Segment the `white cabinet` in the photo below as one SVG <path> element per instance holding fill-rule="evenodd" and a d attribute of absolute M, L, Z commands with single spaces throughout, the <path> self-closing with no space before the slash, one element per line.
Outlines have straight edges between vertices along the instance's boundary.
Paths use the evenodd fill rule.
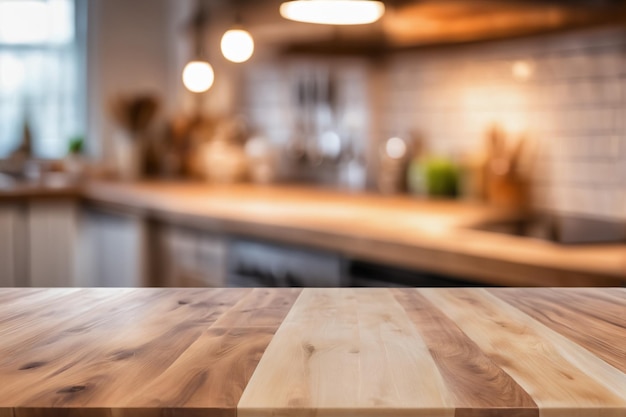
<path fill-rule="evenodd" d="M 153 286 L 186 287 L 222 287 L 227 285 L 226 280 L 227 241 L 224 237 L 203 230 L 155 220 L 144 214 L 106 206 L 82 206 L 77 200 L 61 198 L 34 198 L 12 201 L 0 202 L 0 287 L 22 286 L 45 287 L 130 287 Z"/>
<path fill-rule="evenodd" d="M 84 212 L 82 223 L 82 230 L 81 245 L 83 249 L 81 253 L 82 276 L 78 284 L 82 286 L 113 287 L 138 287 L 150 284 L 147 274 L 147 227 L 144 220 L 139 216 L 134 216 L 129 214 L 90 209 Z"/>
<path fill-rule="evenodd" d="M 28 281 L 26 265 L 26 256 L 27 252 L 26 243 L 26 206 L 18 203 L 5 203 L 0 205 L 0 287 L 24 286 L 28 285 Z"/>
<path fill-rule="evenodd" d="M 28 206 L 28 223 L 27 227 L 28 253 L 29 285 L 35 287 L 69 287 L 74 286 L 76 278 L 77 247 L 76 246 L 78 234 L 79 208 L 74 201 L 40 200 L 42 201 L 31 201 Z"/>
<path fill-rule="evenodd" d="M 200 229 L 190 228 L 152 219 L 144 213 L 135 214 L 131 211 L 101 206 L 93 206 L 85 209 L 82 222 L 81 253 L 81 262 L 84 273 L 80 274 L 79 286 L 118 287 L 164 286 L 169 287 L 225 287 L 226 244 L 223 238 Z"/>
<path fill-rule="evenodd" d="M 76 257 L 79 210 L 75 200 L 37 199 L 0 203 L 0 286 L 70 287 L 74 286 L 76 277 Z"/>

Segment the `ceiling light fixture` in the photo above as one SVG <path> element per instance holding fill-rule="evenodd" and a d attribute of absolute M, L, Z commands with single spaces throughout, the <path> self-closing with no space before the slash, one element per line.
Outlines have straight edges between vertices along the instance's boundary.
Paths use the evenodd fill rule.
<path fill-rule="evenodd" d="M 225 58 L 234 63 L 242 63 L 248 60 L 252 55 L 254 51 L 254 41 L 249 32 L 240 28 L 234 28 L 225 32 L 221 40 L 221 51 Z"/>
<path fill-rule="evenodd" d="M 194 56 L 184 67 L 182 75 L 182 80 L 185 87 L 190 91 L 194 93 L 202 93 L 208 91 L 213 85 L 215 78 L 215 74 L 213 68 L 205 57 L 204 48 L 204 39 L 208 17 L 208 11 L 204 3 L 200 0 L 198 0 L 195 11 L 187 27 L 192 39 L 192 47 L 194 51 Z"/>
<path fill-rule="evenodd" d="M 339 25 L 350 25 L 369 24 L 375 22 L 381 18 L 385 11 L 385 7 L 383 1 L 369 0 L 295 0 L 282 3 L 280 7 L 280 13 L 284 18 L 300 22 L 320 24 Z"/>
<path fill-rule="evenodd" d="M 188 90 L 195 93 L 201 93 L 209 90 L 214 82 L 214 71 L 211 65 L 205 61 L 190 61 L 185 67 L 182 75 L 183 83 Z"/>

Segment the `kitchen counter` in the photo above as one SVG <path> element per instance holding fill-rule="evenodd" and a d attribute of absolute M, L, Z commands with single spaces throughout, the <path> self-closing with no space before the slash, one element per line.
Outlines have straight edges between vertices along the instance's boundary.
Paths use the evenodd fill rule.
<path fill-rule="evenodd" d="M 214 186 L 197 183 L 131 183 L 89 182 L 83 188 L 82 195 L 89 203 L 159 220 L 199 227 L 211 231 L 335 251 L 345 256 L 472 279 L 485 284 L 512 286 L 621 286 L 626 284 L 626 244 L 566 246 L 535 239 L 517 237 L 470 229 L 469 226 L 492 220 L 509 218 L 516 215 L 476 203 L 422 200 L 405 196 L 385 196 L 363 193 L 351 193 L 315 188 L 280 186 L 263 187 L 250 185 Z"/>
<path fill-rule="evenodd" d="M 81 195 L 81 188 L 78 184 L 69 182 L 63 177 L 53 177 L 44 182 L 32 181 L 34 182 L 7 181 L 0 178 L 0 202 L 5 201 L 13 201 L 23 199 L 61 198 L 79 198 Z"/>
<path fill-rule="evenodd" d="M 321 417 L 378 416 L 423 417 L 522 417 L 531 416 L 570 417 L 574 416 L 619 417 L 626 416 L 626 289 L 507 289 L 0 289 L 0 413 L 1 417 L 59 416 L 129 416 L 284 417 L 310 415 Z"/>

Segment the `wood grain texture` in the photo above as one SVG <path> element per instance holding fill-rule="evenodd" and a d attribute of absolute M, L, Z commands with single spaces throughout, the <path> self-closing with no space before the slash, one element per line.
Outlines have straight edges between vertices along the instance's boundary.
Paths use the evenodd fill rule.
<path fill-rule="evenodd" d="M 283 416 L 307 414 L 307 410 L 315 410 L 315 416 L 388 415 L 393 409 L 393 416 L 452 416 L 453 412 L 450 395 L 446 389 L 441 376 L 423 341 L 401 307 L 395 301 L 389 291 L 374 292 L 360 289 L 306 289 L 300 296 L 267 349 L 240 401 L 237 413 L 241 417 Z"/>
<path fill-rule="evenodd" d="M 498 289 L 491 292 L 545 325 L 585 348 L 622 372 L 626 373 L 626 341 L 623 336 L 626 331 L 626 290 L 616 288 L 615 292 L 623 294 L 621 298 L 607 297 L 604 293 L 578 289 L 565 289 L 557 291 L 547 289 L 528 298 L 522 289 Z"/>
<path fill-rule="evenodd" d="M 626 376 L 576 344 L 558 334 L 485 290 L 451 289 L 423 289 L 419 291 L 441 309 L 479 346 L 481 350 L 518 382 L 540 407 L 542 417 L 583 417 L 591 415 L 623 417 L 626 409 Z M 532 291 L 525 296 L 532 296 Z"/>
<path fill-rule="evenodd" d="M 103 306 L 84 313 L 70 321 L 51 321 L 45 324 L 46 334 L 40 338 L 26 351 L 12 355 L 12 361 L 5 363 L 2 369 L 13 381 L 0 394 L 0 400 L 12 400 L 16 405 L 95 406 L 114 398 L 118 401 L 130 394 L 138 384 L 157 375 L 166 368 L 208 327 L 225 311 L 237 302 L 246 292 L 220 290 L 211 293 L 177 290 L 126 290 L 107 292 L 112 295 Z M 36 380 L 38 387 L 36 391 L 28 389 Z"/>
<path fill-rule="evenodd" d="M 300 289 L 285 289 L 278 291 L 263 289 L 254 289 L 224 314 L 185 351 L 176 360 L 169 368 L 140 390 L 138 394 L 129 401 L 129 405 L 141 404 L 195 407 L 205 407 L 209 398 L 212 409 L 223 415 L 236 408 L 237 404 L 246 385 L 271 339 L 301 291 Z M 172 393 L 167 381 L 176 381 L 180 388 Z"/>
<path fill-rule="evenodd" d="M 220 417 L 220 414 L 214 410 L 208 410 L 205 408 L 191 408 L 187 407 L 181 408 L 169 408 L 165 409 L 152 407 L 142 408 L 104 408 L 100 407 L 92 408 L 64 408 L 60 407 L 54 408 L 43 408 L 21 407 L 14 410 L 15 417 L 202 417 L 213 416 Z M 231 416 L 233 412 L 229 412 L 226 416 Z"/>
<path fill-rule="evenodd" d="M 62 301 L 52 313 L 25 326 L 0 327 L 0 334 L 17 333 L 17 339 L 1 339 L 0 350 L 7 354 L 0 358 L 0 381 L 7 381 L 0 389 L 0 406 L 9 405 L 16 407 L 18 416 L 45 415 L 51 410 L 62 415 L 66 412 L 82 416 L 86 408 L 96 410 L 99 415 L 133 415 L 141 408 L 145 415 L 156 415 L 166 407 L 171 415 L 199 415 L 212 409 L 214 416 L 233 416 L 241 393 L 268 343 L 297 296 L 299 290 L 288 289 L 261 297 L 257 294 L 265 290 L 235 289 L 124 289 L 106 290 L 80 290 L 73 302 L 61 294 L 56 298 Z M 229 310 L 239 317 L 242 308 L 233 308 L 241 303 L 246 304 L 249 296 L 249 314 L 259 311 L 264 327 L 211 328 L 218 319 L 229 314 Z M 38 304 L 27 302 L 22 307 L 36 316 L 46 312 L 33 308 Z M 258 306 L 260 297 L 270 306 L 271 314 L 263 314 Z M 97 297 L 104 298 L 100 304 L 92 302 Z M 74 316 L 70 317 L 68 312 L 75 306 Z M 85 302 L 91 302 L 92 309 L 84 307 Z M 276 306 L 270 299 L 275 296 Z M 18 339 L 23 345 L 15 344 Z"/>
<path fill-rule="evenodd" d="M 0 365 L 10 361 L 18 360 L 20 354 L 32 355 L 33 351 L 25 348 L 43 346 L 46 350 L 46 355 L 50 355 L 52 351 L 53 339 L 59 339 L 59 334 L 51 333 L 42 338 L 42 330 L 41 323 L 45 321 L 47 330 L 52 331 L 62 328 L 66 324 L 71 324 L 68 333 L 75 333 L 78 329 L 75 319 L 90 311 L 110 302 L 110 298 L 114 293 L 120 301 L 130 291 L 100 291 L 96 292 L 85 290 L 66 289 L 44 290 L 29 290 L 24 291 L 24 298 L 18 297 L 19 303 L 10 302 L 0 303 L 0 334 L 6 341 L 0 348 Z M 38 309 L 33 309 L 31 305 L 37 305 Z"/>
<path fill-rule="evenodd" d="M 533 399 L 505 372 L 492 361 L 468 336 L 464 334 L 454 322 L 416 290 L 403 290 L 395 289 L 393 294 L 406 311 L 424 339 L 427 346 L 455 400 L 455 417 L 489 416 L 489 410 L 497 409 L 497 416 L 524 417 L 535 417 L 539 415 L 539 411 Z"/>
<path fill-rule="evenodd" d="M 357 417 L 440 417 L 626 417 L 626 374 L 623 369 L 624 357 L 626 289 L 383 289 L 0 289 L 0 417 L 166 417 Z"/>
<path fill-rule="evenodd" d="M 302 290 L 297 288 L 276 290 L 265 288 L 255 288 L 249 295 L 242 299 L 226 314 L 220 317 L 213 326 L 214 328 L 253 327 L 269 327 L 274 328 L 280 325 L 293 304 L 300 294 Z"/>

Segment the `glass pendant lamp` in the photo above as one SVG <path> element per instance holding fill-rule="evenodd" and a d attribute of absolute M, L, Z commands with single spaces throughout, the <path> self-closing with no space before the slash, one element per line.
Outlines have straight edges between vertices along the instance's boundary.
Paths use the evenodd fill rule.
<path fill-rule="evenodd" d="M 194 58 L 184 66 L 182 76 L 182 80 L 185 87 L 190 91 L 196 93 L 202 93 L 208 91 L 212 86 L 214 82 L 215 76 L 213 68 L 209 62 L 204 57 L 204 40 L 205 28 L 208 18 L 208 14 L 201 2 L 198 2 L 198 7 L 190 23 L 190 30 L 192 34 L 194 54 Z"/>

